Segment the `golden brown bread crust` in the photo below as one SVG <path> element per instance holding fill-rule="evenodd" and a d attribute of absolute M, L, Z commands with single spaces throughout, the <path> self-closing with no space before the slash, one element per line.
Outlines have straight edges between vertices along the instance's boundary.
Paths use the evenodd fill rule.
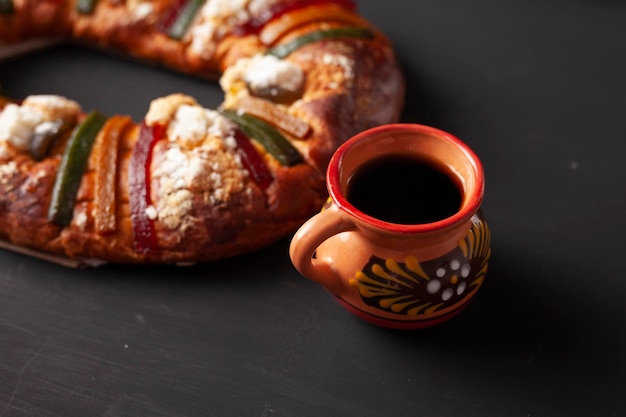
<path fill-rule="evenodd" d="M 64 149 L 64 145 L 58 145 L 40 162 L 34 161 L 28 153 L 11 149 L 0 154 L 0 239 L 23 246 L 76 259 L 94 258 L 117 263 L 182 263 L 214 260 L 255 250 L 289 234 L 320 208 L 326 197 L 324 178 L 326 166 L 333 152 L 345 140 L 364 129 L 398 120 L 404 96 L 404 82 L 389 41 L 375 29 L 374 39 L 333 39 L 303 45 L 283 60 L 302 69 L 306 77 L 300 98 L 286 104 L 275 104 L 280 109 L 305 121 L 311 127 L 307 138 L 300 139 L 285 135 L 305 159 L 303 163 L 283 167 L 255 141 L 255 146 L 272 173 L 273 183 L 264 190 L 248 176 L 233 182 L 225 197 L 215 197 L 215 184 L 194 184 L 195 178 L 183 189 L 168 189 L 168 172 L 163 168 L 172 152 L 183 153 L 190 161 L 195 151 L 187 148 L 186 139 L 172 139 L 172 132 L 153 148 L 151 174 L 151 197 L 158 211 L 154 224 L 158 245 L 158 251 L 143 253 L 136 250 L 130 206 L 129 165 L 139 132 L 139 124 L 134 124 L 125 131 L 119 145 L 116 181 L 116 227 L 114 233 L 99 233 L 94 226 L 94 182 L 99 172 L 91 156 L 76 199 L 72 221 L 65 228 L 48 222 L 48 211 L 52 190 Z M 16 11 L 13 15 L 0 15 L 0 42 L 10 43 L 42 35 L 64 35 L 99 46 L 118 49 L 144 60 L 156 62 L 185 72 L 208 77 L 231 69 L 249 57 L 263 53 L 271 46 L 284 43 L 300 35 L 324 28 L 346 26 L 335 20 L 310 22 L 290 29 L 270 45 L 264 45 L 257 34 L 235 36 L 228 32 L 213 39 L 209 51 L 193 49 L 189 35 L 178 42 L 157 29 L 157 17 L 169 6 L 167 1 L 152 1 L 150 17 L 137 18 L 137 2 L 100 0 L 92 15 L 76 13 L 73 2 L 59 1 L 14 0 Z M 237 102 L 251 94 L 236 77 L 225 82 L 225 108 L 237 109 Z M 183 191 L 187 199 L 177 208 L 172 196 Z M 214 158 L 221 158 L 228 152 L 220 151 Z"/>

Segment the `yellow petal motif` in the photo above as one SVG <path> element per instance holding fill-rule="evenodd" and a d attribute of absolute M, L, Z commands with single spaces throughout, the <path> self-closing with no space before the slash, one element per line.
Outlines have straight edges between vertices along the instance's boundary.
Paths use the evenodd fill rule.
<path fill-rule="evenodd" d="M 406 266 L 409 270 L 417 274 L 426 280 L 430 279 L 428 275 L 424 272 L 419 262 L 416 257 L 415 257 L 411 255 L 407 256 L 405 260 Z"/>
<path fill-rule="evenodd" d="M 412 286 L 406 283 L 406 282 L 395 277 L 386 272 L 381 265 L 377 264 L 376 264 L 372 266 L 372 272 L 378 276 L 390 282 L 391 282 L 395 283 L 399 285 L 411 287 Z"/>
<path fill-rule="evenodd" d="M 416 283 L 419 284 L 419 281 L 418 281 L 412 276 L 403 270 L 397 262 L 393 259 L 387 259 L 385 262 L 386 267 L 392 272 L 403 277 Z"/>

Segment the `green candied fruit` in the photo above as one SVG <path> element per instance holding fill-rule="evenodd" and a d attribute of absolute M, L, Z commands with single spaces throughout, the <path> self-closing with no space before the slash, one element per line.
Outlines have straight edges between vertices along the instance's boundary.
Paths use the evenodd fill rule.
<path fill-rule="evenodd" d="M 94 141 L 106 121 L 106 117 L 97 112 L 91 112 L 82 123 L 75 128 L 69 139 L 56 176 L 52 192 L 52 196 L 48 212 L 49 221 L 61 226 L 67 226 L 72 220 L 75 201 Z"/>
<path fill-rule="evenodd" d="M 77 0 L 76 4 L 76 8 L 80 14 L 87 15 L 92 14 L 95 9 L 96 4 L 98 0 Z"/>
<path fill-rule="evenodd" d="M 13 0 L 0 0 L 0 14 L 12 14 L 14 11 L 14 7 Z"/>
<path fill-rule="evenodd" d="M 374 32 L 369 29 L 360 27 L 342 27 L 315 31 L 304 34 L 284 44 L 279 45 L 267 51 L 268 54 L 273 55 L 280 59 L 283 59 L 299 48 L 307 44 L 327 39 L 338 39 L 351 38 L 372 39 L 374 36 Z"/>
<path fill-rule="evenodd" d="M 236 123 L 245 134 L 249 138 L 257 140 L 265 149 L 267 152 L 277 159 L 280 164 L 284 166 L 292 166 L 302 161 L 302 157 L 295 147 L 278 131 L 268 124 L 248 114 L 240 114 L 235 111 L 229 110 L 222 110 L 221 114 Z"/>

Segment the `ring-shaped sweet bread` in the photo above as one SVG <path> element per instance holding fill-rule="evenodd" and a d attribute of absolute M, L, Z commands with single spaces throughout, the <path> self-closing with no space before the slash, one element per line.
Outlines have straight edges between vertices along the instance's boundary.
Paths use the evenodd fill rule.
<path fill-rule="evenodd" d="M 20 100 L 0 97 L 0 245 L 68 265 L 113 263 L 192 263 L 214 260 L 255 250 L 288 235 L 320 208 L 326 198 L 325 169 L 332 154 L 344 140 L 369 127 L 398 121 L 404 97 L 404 79 L 388 38 L 357 13 L 353 0 L 0 0 L 0 45 L 15 45 L 32 39 L 61 39 L 113 50 L 186 73 L 219 80 L 225 95 L 223 104 L 214 110 L 205 108 L 189 95 L 176 94 L 152 100 L 142 121 L 136 122 L 124 115 L 104 115 L 96 111 L 86 111 L 72 99 L 50 95 L 33 95 Z"/>

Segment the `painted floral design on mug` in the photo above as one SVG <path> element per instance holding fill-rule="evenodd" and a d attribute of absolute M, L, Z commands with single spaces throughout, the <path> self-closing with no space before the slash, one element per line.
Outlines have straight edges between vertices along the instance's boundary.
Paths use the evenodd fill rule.
<path fill-rule="evenodd" d="M 428 317 L 452 307 L 461 308 L 481 286 L 485 278 L 491 253 L 490 244 L 490 231 L 482 216 L 476 215 L 472 220 L 472 225 L 467 235 L 453 251 L 435 259 L 421 262 L 413 255 L 408 255 L 402 263 L 390 258 L 383 259 L 373 255 L 366 266 L 350 280 L 350 285 L 358 289 L 361 298 L 365 304 L 393 314 Z"/>

